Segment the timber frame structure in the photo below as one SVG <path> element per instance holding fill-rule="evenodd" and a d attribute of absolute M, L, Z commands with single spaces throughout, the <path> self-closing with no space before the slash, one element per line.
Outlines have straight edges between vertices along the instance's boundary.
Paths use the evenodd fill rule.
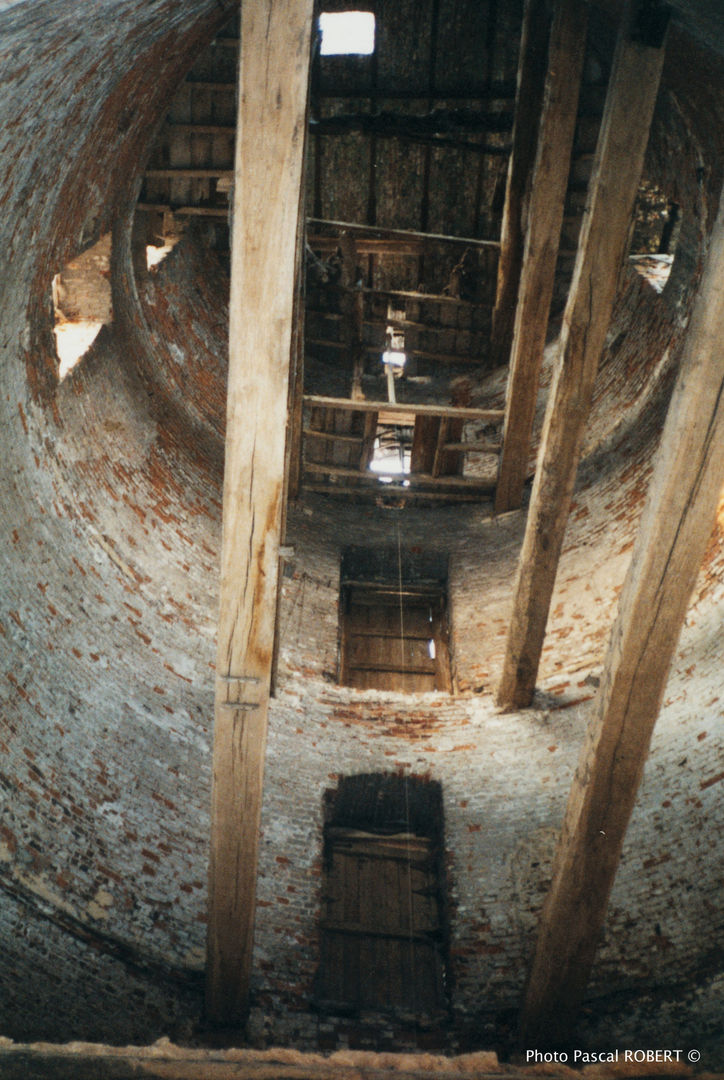
<path fill-rule="evenodd" d="M 397 400 L 389 377 L 389 400 L 370 399 L 362 390 L 368 319 L 367 299 L 387 298 L 389 315 L 368 324 L 408 329 L 415 322 L 390 316 L 392 304 L 413 304 L 422 325 L 426 301 L 463 307 L 467 299 L 462 270 L 437 297 L 418 290 L 363 288 L 358 262 L 389 257 L 430 261 L 432 247 L 451 244 L 486 255 L 497 243 L 310 218 L 307 231 L 282 209 L 299 206 L 312 13 L 309 0 L 248 0 L 242 5 L 240 106 L 233 202 L 231 341 L 217 706 L 207 1007 L 211 1021 L 228 1025 L 242 1021 L 248 1009 L 257 840 L 280 551 L 285 438 L 294 494 L 301 484 L 345 496 L 380 488 L 369 469 L 375 436 L 383 423 L 413 427 L 406 498 L 493 498 L 496 513 L 516 509 L 521 501 L 556 265 L 585 48 L 586 6 L 577 0 L 556 0 L 549 33 L 546 3 L 527 0 L 493 323 L 493 351 L 511 360 L 505 410 Z M 522 1015 L 522 1032 L 532 1045 L 564 1045 L 581 1001 L 674 647 L 713 521 L 724 472 L 724 424 L 713 344 L 724 323 L 717 283 L 724 273 L 721 255 L 724 221 L 720 214 L 677 392 L 659 453 L 659 462 L 612 638 L 585 753 L 574 783 Z M 599 356 L 609 325 L 665 54 L 666 14 L 660 7 L 631 0 L 621 21 L 550 391 L 498 698 L 504 709 L 530 705 Z M 307 293 L 307 325 L 335 320 L 343 329 L 337 338 L 306 335 L 306 347 L 341 351 L 351 359 L 349 399 L 301 392 L 289 373 L 301 362 L 301 334 L 289 361 L 303 238 L 323 274 L 334 275 L 329 258 L 338 253 L 337 275 Z M 464 454 L 476 450 L 500 455 L 499 475 L 463 475 Z M 503 422 L 499 442 L 465 442 L 461 426 L 472 421 L 493 425 Z M 436 365 L 473 363 L 475 359 L 413 347 L 408 355 Z M 313 136 L 356 129 L 351 117 L 312 123 Z M 267 85 L 268 100 L 257 99 L 258 64 L 278 74 L 279 83 Z M 403 137 L 423 141 L 431 127 L 397 120 Z M 678 472 L 671 469 L 683 437 L 694 444 Z M 372 114 L 363 129 L 391 134 L 395 127 Z M 273 171 L 283 180 L 275 197 L 266 198 L 266 174 Z M 632 703 L 630 682 L 635 672 L 648 708 Z M 623 773 L 613 748 L 630 739 Z M 263 370 L 249 364 L 247 357 L 262 353 L 271 356 Z M 265 439 L 247 421 L 265 412 Z M 339 307 L 312 311 L 337 291 Z M 673 516 L 673 498 L 680 498 L 686 526 Z M 481 116 L 474 130 L 501 130 Z M 710 420 L 699 415 L 705 402 L 716 403 Z M 640 638 L 656 642 L 640 655 Z M 172 175 L 151 169 L 148 179 Z"/>
<path fill-rule="evenodd" d="M 642 1044 L 635 1022 L 691 1047 L 698 1022 L 704 1047 L 724 1053 L 719 1019 L 724 927 L 721 884 L 724 558 L 724 14 L 707 0 L 364 0 L 375 42 L 327 49 L 320 15 L 357 15 L 350 0 L 102 0 L 90 5 L 16 0 L 0 11 L 10 93 L 0 95 L 0 159 L 3 165 L 3 313 L 0 628 L 3 661 L 0 772 L 0 986 L 15 1050 L 0 1041 L 0 1069 L 46 1068 L 42 1044 L 75 1039 L 89 1071 L 123 1045 L 110 1072 L 233 1076 L 500 1075 L 493 1047 L 523 1077 L 515 1055 Z M 236 1060 L 231 1051 L 133 1050 L 167 1035 L 186 1043 L 248 1047 Z M 346 1050 L 426 1052 L 409 1063 L 343 1057 Z M 98 337 L 68 364 L 60 343 L 90 327 Z"/>

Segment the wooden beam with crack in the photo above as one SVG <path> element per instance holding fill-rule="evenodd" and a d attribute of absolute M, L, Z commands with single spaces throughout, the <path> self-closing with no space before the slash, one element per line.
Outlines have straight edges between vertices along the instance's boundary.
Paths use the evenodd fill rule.
<path fill-rule="evenodd" d="M 654 473 L 609 642 L 601 685 L 572 786 L 554 864 L 552 885 L 545 902 L 521 1019 L 523 1043 L 547 1049 L 566 1041 L 587 984 L 655 724 L 660 709 L 673 656 L 714 523 L 724 480 L 724 371 L 720 360 L 724 327 L 724 191 L 654 469 Z"/>
<path fill-rule="evenodd" d="M 256 900 L 256 873 L 268 706 L 274 638 L 290 360 L 313 5 L 313 0 L 245 0 L 242 10 L 242 39 L 231 274 L 229 369 L 214 737 L 206 1002 L 207 1020 L 216 1025 L 239 1026 L 247 1014 Z M 275 177 L 274 191 L 269 190 L 269 176 Z"/>
<path fill-rule="evenodd" d="M 570 292 L 564 315 L 548 402 L 531 502 L 516 579 L 502 678 L 497 691 L 497 704 L 505 710 L 528 707 L 533 696 L 551 601 L 597 369 L 611 317 L 619 276 L 624 262 L 631 215 L 640 178 L 664 57 L 664 46 L 646 43 L 637 30 L 638 4 L 630 0 L 624 12 L 614 58 Z"/>

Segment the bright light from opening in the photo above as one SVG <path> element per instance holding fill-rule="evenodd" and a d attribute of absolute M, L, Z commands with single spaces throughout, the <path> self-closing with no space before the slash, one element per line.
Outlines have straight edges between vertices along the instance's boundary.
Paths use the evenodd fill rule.
<path fill-rule="evenodd" d="M 146 255 L 147 269 L 150 270 L 161 263 L 173 249 L 174 244 L 165 244 L 161 246 L 147 245 L 146 250 Z"/>
<path fill-rule="evenodd" d="M 405 352 L 396 350 L 386 350 L 382 355 L 382 363 L 396 368 L 403 369 L 406 363 L 406 356 Z"/>
<path fill-rule="evenodd" d="M 59 324 L 55 326 L 56 347 L 59 363 L 59 380 L 63 379 L 84 356 L 96 338 L 104 323 L 97 321 L 84 321 Z"/>
<path fill-rule="evenodd" d="M 368 11 L 344 11 L 342 12 L 322 12 L 318 20 L 322 36 L 320 51 L 320 55 L 369 55 L 374 52 L 375 38 L 375 15 Z"/>
<path fill-rule="evenodd" d="M 381 445 L 379 438 L 375 442 L 373 457 L 369 467 L 371 471 L 377 474 L 379 479 L 387 482 L 409 473 L 411 453 L 409 446 L 402 446 L 398 443 L 393 443 Z"/>

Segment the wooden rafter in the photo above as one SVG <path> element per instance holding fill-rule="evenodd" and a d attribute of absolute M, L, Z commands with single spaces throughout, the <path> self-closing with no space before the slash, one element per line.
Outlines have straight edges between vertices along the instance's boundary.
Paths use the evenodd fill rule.
<path fill-rule="evenodd" d="M 529 208 L 522 271 L 517 298 L 507 391 L 503 446 L 496 492 L 495 512 L 502 513 L 520 506 L 528 461 L 538 387 L 553 289 L 573 142 L 586 39 L 587 9 L 579 0 L 558 0 L 550 36 L 548 69 Z M 497 325 L 498 344 L 510 344 L 502 325 Z"/>
<path fill-rule="evenodd" d="M 242 10 L 243 44 L 240 68 L 241 85 L 236 156 L 230 316 L 230 340 L 226 454 L 214 741 L 206 1006 L 208 1019 L 215 1024 L 238 1025 L 247 1013 L 255 910 L 257 857 L 268 700 L 271 676 L 284 476 L 284 459 L 299 210 L 305 122 L 313 0 L 245 0 Z M 269 189 L 269 175 L 276 178 L 274 192 Z"/>
<path fill-rule="evenodd" d="M 721 363 L 721 342 L 724 332 L 724 191 L 710 250 L 692 318 L 646 504 L 610 641 L 601 686 L 569 799 L 553 871 L 553 881 L 543 909 L 536 950 L 522 1015 L 525 1044 L 542 1047 L 565 1041 L 585 989 L 647 755 L 652 731 L 662 702 L 670 666 L 715 517 L 724 478 L 724 376 Z"/>
<path fill-rule="evenodd" d="M 549 395 L 537 469 L 516 581 L 502 677 L 497 693 L 498 705 L 510 709 L 528 706 L 532 700 L 549 611 L 598 364 L 612 312 L 619 274 L 624 260 L 630 219 L 641 172 L 664 56 L 663 45 L 647 44 L 632 33 L 635 3 L 627 3 L 617 44 L 571 288 L 563 319 L 558 355 Z"/>

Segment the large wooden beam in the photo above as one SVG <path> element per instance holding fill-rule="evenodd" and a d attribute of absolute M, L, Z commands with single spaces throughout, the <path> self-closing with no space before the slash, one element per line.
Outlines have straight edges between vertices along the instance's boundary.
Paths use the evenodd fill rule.
<path fill-rule="evenodd" d="M 408 403 L 350 399 L 306 394 L 303 399 L 306 404 L 319 407 L 358 412 L 372 412 L 380 414 L 383 420 L 390 423 L 404 423 L 408 417 L 411 424 L 417 416 L 447 417 L 451 419 L 476 420 L 491 423 L 502 419 L 504 411 L 495 409 L 483 409 L 456 406 Z M 394 420 L 389 414 L 394 414 Z"/>
<path fill-rule="evenodd" d="M 496 698 L 500 707 L 512 709 L 528 706 L 532 700 L 554 583 L 564 536 L 586 422 L 589 414 L 595 376 L 612 312 L 619 275 L 623 264 L 631 215 L 639 181 L 664 57 L 663 44 L 645 44 L 635 32 L 635 3 L 627 3 L 615 53 L 571 287 L 563 319 L 558 356 L 549 395 L 536 475 L 514 591 L 514 603 L 508 634 L 503 672 Z"/>
<path fill-rule="evenodd" d="M 501 243 L 491 340 L 497 363 L 507 363 L 511 345 L 527 220 L 525 206 L 533 167 L 545 77 L 549 19 L 547 0 L 525 0 L 521 36 L 512 149 L 509 157 L 506 191 L 501 228 Z"/>
<path fill-rule="evenodd" d="M 236 154 L 230 312 L 230 350 L 214 743 L 206 1006 L 208 1019 L 215 1024 L 238 1025 L 247 1013 L 255 909 L 257 856 L 268 699 L 273 649 L 291 337 L 313 0 L 243 0 L 239 112 Z"/>
<path fill-rule="evenodd" d="M 526 474 L 539 380 L 553 290 L 570 166 L 586 40 L 587 7 L 578 0 L 558 0 L 551 29 L 543 110 L 538 133 L 538 144 L 528 211 L 522 270 L 517 296 L 507 391 L 502 455 L 500 461 L 495 507 L 497 514 L 520 507 Z M 494 332 L 502 332 L 494 323 Z M 506 327 L 505 343 L 509 346 Z"/>
<path fill-rule="evenodd" d="M 525 1044 L 540 1047 L 565 1040 L 587 982 L 653 730 L 685 614 L 711 532 L 724 479 L 724 369 L 720 360 L 724 331 L 724 192 L 710 251 L 691 322 L 647 500 L 609 644 L 601 687 L 571 791 L 554 867 L 552 884 L 544 909 L 522 1016 Z"/>

